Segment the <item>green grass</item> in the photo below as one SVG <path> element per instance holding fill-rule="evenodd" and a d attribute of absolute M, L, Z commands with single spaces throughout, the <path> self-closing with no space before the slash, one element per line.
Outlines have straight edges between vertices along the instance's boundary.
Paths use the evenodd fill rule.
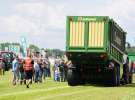
<path fill-rule="evenodd" d="M 36 84 L 35 83 L 31 85 L 29 89 L 26 88 L 25 85 L 20 85 L 12 86 L 11 82 L 12 78 L 12 73 L 7 71 L 5 76 L 0 76 L 0 100 L 135 100 L 135 84 L 126 85 L 118 87 L 105 87 L 97 85 L 92 85 L 78 86 L 74 87 L 68 86 L 66 82 L 54 82 L 51 78 L 47 78 L 45 82 L 44 83 Z"/>

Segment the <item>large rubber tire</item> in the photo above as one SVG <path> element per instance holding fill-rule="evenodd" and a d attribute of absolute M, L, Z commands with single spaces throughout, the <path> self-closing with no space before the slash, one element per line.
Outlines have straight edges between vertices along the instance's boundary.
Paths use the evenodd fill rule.
<path fill-rule="evenodd" d="M 79 84 L 79 83 L 78 79 L 79 81 L 77 74 L 77 72 L 71 69 L 69 69 L 67 73 L 67 79 L 68 85 L 73 86 L 75 86 Z"/>
<path fill-rule="evenodd" d="M 104 74 L 104 84 L 108 86 L 119 86 L 120 84 L 120 67 L 119 66 L 115 66 L 113 69 L 109 69 L 104 72 L 107 74 Z"/>
<path fill-rule="evenodd" d="M 112 74 L 111 72 L 112 76 L 111 78 L 112 80 L 112 86 L 117 86 L 117 78 L 118 80 L 117 73 L 117 68 L 115 66 L 112 70 Z"/>
<path fill-rule="evenodd" d="M 117 72 L 117 86 L 121 85 L 120 84 L 120 66 L 116 66 Z"/>
<path fill-rule="evenodd" d="M 123 72 L 124 84 L 128 84 L 129 82 L 129 67 L 126 65 L 123 66 L 124 70 L 123 68 L 124 71 Z"/>
<path fill-rule="evenodd" d="M 119 86 L 120 84 L 120 67 L 118 65 L 114 65 L 116 66 L 113 68 L 111 75 L 112 74 L 111 78 L 112 80 L 112 86 Z"/>

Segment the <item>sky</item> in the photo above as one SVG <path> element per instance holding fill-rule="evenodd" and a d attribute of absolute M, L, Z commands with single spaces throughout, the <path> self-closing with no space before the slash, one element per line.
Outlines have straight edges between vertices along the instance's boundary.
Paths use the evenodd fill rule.
<path fill-rule="evenodd" d="M 28 44 L 34 44 L 40 47 L 41 48 L 56 48 L 64 50 L 66 46 L 66 16 L 109 16 L 109 17 L 114 19 L 123 29 L 123 30 L 127 32 L 127 41 L 131 43 L 132 46 L 135 46 L 135 9 L 134 4 L 135 6 L 135 0 L 0 0 L 0 42 L 20 42 L 21 38 L 21 36 L 23 36 L 27 37 Z"/>

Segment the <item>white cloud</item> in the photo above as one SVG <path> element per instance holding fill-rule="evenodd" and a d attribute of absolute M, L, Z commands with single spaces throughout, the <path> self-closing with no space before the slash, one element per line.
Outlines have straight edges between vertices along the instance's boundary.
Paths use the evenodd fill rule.
<path fill-rule="evenodd" d="M 110 1 L 107 6 L 106 6 L 104 10 L 106 11 L 101 12 L 105 15 L 108 15 L 113 17 L 114 18 L 115 18 L 122 23 L 126 23 L 127 25 L 128 21 L 130 21 L 135 22 L 135 18 L 134 20 L 135 14 L 135 7 L 134 9 L 135 1 L 133 0 L 110 0 Z"/>
<path fill-rule="evenodd" d="M 16 12 L 37 23 L 37 24 L 41 24 L 39 26 L 43 24 L 46 27 L 52 26 L 53 27 L 58 27 L 63 28 L 63 17 L 64 13 L 63 9 L 64 5 L 62 6 L 52 6 L 48 4 L 44 3 L 21 3 L 23 4 L 19 4 L 15 6 L 15 8 Z"/>
<path fill-rule="evenodd" d="M 135 6 L 135 1 L 133 0 L 111 0 L 108 5 L 105 9 L 106 9 L 105 13 L 109 15 L 110 16 L 111 16 L 115 19 L 118 24 L 120 24 L 120 27 L 121 25 L 123 29 L 128 33 L 127 36 L 127 41 L 131 43 L 133 45 L 135 45 L 135 32 L 134 34 L 135 30 L 134 28 L 135 24 L 135 17 L 134 19 L 135 15 L 135 9 L 134 4 Z"/>
<path fill-rule="evenodd" d="M 34 23 L 30 21 L 29 20 L 17 15 L 10 15 L 12 16 L 2 17 L 0 19 L 1 24 L 0 25 L 1 25 L 0 30 L 1 32 L 6 33 L 14 33 L 14 35 L 18 35 L 30 33 L 32 34 L 36 34 L 36 29 L 37 31 L 36 27 L 37 28 L 35 24 L 36 23 Z"/>
<path fill-rule="evenodd" d="M 19 4 L 14 7 L 15 10 L 13 11 L 15 12 L 20 16 L 22 16 L 28 21 L 34 24 L 30 24 L 33 25 L 37 26 L 33 30 L 32 32 L 37 33 L 35 36 L 29 32 L 32 35 L 29 35 L 35 37 L 36 41 L 37 42 L 44 44 L 49 43 L 46 45 L 49 47 L 58 47 L 63 49 L 66 47 L 63 45 L 65 42 L 65 36 L 66 30 L 64 33 L 63 29 L 64 30 L 66 26 L 65 25 L 66 20 L 65 13 L 67 13 L 63 11 L 64 5 L 60 6 L 53 6 L 43 3 L 22 3 L 24 4 Z M 40 38 L 41 39 L 37 39 L 36 37 Z M 57 45 L 60 44 L 61 44 L 62 42 L 62 45 Z M 26 26 L 28 26 L 27 24 Z M 44 43 L 43 42 L 44 40 Z"/>
<path fill-rule="evenodd" d="M 14 13 L 12 15 L 8 16 L 4 17 L 6 16 L 0 18 L 0 22 L 3 22 L 0 25 L 3 26 L 0 31 L 4 32 L 3 31 L 7 32 L 7 31 L 11 32 L 15 32 L 16 33 L 21 31 L 23 32 L 27 32 L 31 34 L 35 33 L 36 34 L 43 34 L 46 28 L 51 28 L 49 27 L 61 29 L 65 28 L 64 24 L 65 18 L 65 16 L 63 12 L 63 8 L 62 6 L 58 7 L 51 7 L 51 6 L 44 3 L 23 3 L 21 4 L 17 4 L 14 8 Z"/>

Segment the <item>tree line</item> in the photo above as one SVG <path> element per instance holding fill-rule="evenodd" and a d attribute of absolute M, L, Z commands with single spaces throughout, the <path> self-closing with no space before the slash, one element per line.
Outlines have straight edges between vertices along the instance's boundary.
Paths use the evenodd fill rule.
<path fill-rule="evenodd" d="M 40 52 L 44 50 L 46 52 L 47 50 L 48 56 L 58 57 L 56 56 L 59 56 L 60 57 L 64 55 L 65 53 L 63 50 L 51 48 L 40 48 L 37 46 L 33 44 L 30 44 L 28 48 L 33 52 Z M 20 52 L 23 52 L 23 49 L 19 43 L 11 43 L 7 42 L 5 43 L 0 43 L 0 49 L 1 51 L 5 51 L 5 48 L 9 48 L 11 46 L 19 46 L 20 48 Z"/>

